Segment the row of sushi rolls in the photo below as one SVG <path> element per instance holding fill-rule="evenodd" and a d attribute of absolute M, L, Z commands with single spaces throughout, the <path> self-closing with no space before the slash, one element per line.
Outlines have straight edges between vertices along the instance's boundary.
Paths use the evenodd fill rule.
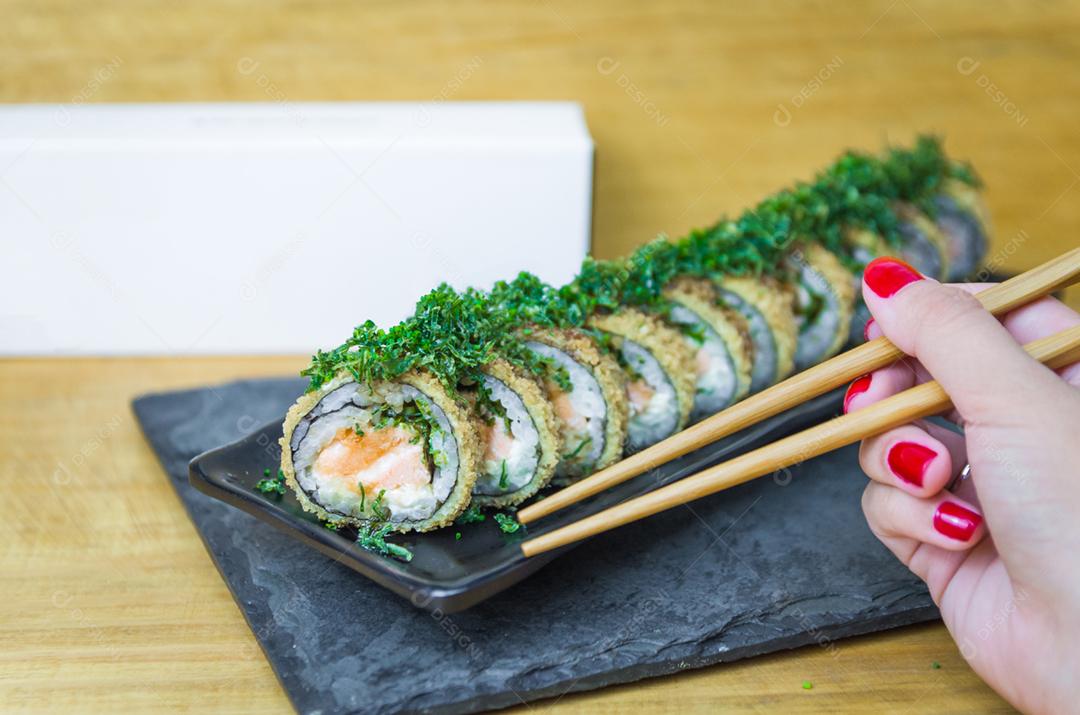
<path fill-rule="evenodd" d="M 943 280 L 964 280 L 979 266 L 988 242 L 986 213 L 972 168 L 945 156 L 939 138 L 921 136 L 911 147 L 893 147 L 877 154 L 849 151 L 811 180 L 784 189 L 737 216 L 673 241 L 661 236 L 619 261 L 586 258 L 574 280 L 555 287 L 526 272 L 482 289 L 439 286 L 418 301 L 413 315 L 387 330 L 366 321 L 340 347 L 317 353 L 302 374 L 311 379 L 308 391 L 289 409 L 284 423 L 280 471 L 270 488 L 291 489 L 301 505 L 331 527 L 354 526 L 362 538 L 386 554 L 386 533 L 427 531 L 477 518 L 480 509 L 497 510 L 500 525 L 513 520 L 505 512 L 545 489 L 571 484 L 840 351 L 847 343 L 860 341 L 867 316 L 858 285 L 863 267 L 878 255 L 897 255 L 928 276 Z"/>

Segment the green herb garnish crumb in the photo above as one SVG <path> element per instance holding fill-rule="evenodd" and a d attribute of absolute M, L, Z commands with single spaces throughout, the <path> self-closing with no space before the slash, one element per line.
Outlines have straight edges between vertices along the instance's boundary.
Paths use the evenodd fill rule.
<path fill-rule="evenodd" d="M 411 561 L 413 555 L 411 551 L 404 547 L 384 540 L 386 536 L 392 529 L 392 525 L 386 524 L 378 528 L 371 525 L 367 525 L 361 528 L 356 541 L 357 545 L 366 550 L 388 556 L 407 562 Z"/>
<path fill-rule="evenodd" d="M 255 484 L 254 489 L 264 494 L 276 494 L 280 496 L 284 495 L 286 492 L 285 477 L 282 471 L 279 469 L 276 477 L 272 479 L 266 478 L 260 480 Z M 263 472 L 264 476 L 269 476 L 270 472 L 269 468 L 265 468 Z"/>
<path fill-rule="evenodd" d="M 497 522 L 501 531 L 505 533 L 514 533 L 522 528 L 522 524 L 512 517 L 503 513 L 497 513 L 493 515 L 496 522 Z"/>
<path fill-rule="evenodd" d="M 455 523 L 459 525 L 465 525 L 473 523 L 478 523 L 484 521 L 486 518 L 478 506 L 473 505 L 468 507 L 461 515 L 457 517 Z"/>
<path fill-rule="evenodd" d="M 584 448 L 590 444 L 592 440 L 591 436 L 586 436 L 566 457 L 567 460 L 572 460 L 578 457 Z"/>
<path fill-rule="evenodd" d="M 813 685 L 811 681 L 805 680 L 802 683 L 802 688 L 805 690 L 809 690 L 813 688 Z"/>
<path fill-rule="evenodd" d="M 455 540 L 461 540 L 462 536 L 461 532 L 456 532 L 455 535 Z"/>
<path fill-rule="evenodd" d="M 383 501 L 386 491 L 385 489 L 381 489 L 371 505 L 371 509 L 374 516 L 379 520 L 384 521 L 388 519 L 390 515 L 389 509 L 383 506 Z"/>
<path fill-rule="evenodd" d="M 931 665 L 931 669 L 938 670 L 942 668 L 941 664 L 937 661 L 933 661 Z"/>

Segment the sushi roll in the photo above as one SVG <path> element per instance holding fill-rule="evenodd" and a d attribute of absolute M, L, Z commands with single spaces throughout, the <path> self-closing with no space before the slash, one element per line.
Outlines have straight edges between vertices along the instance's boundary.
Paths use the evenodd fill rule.
<path fill-rule="evenodd" d="M 361 385 L 346 372 L 302 396 L 287 413 L 281 445 L 281 470 L 303 509 L 330 523 L 359 526 L 383 522 L 397 531 L 426 531 L 450 524 L 468 504 L 481 462 L 479 427 L 468 406 L 453 398 L 434 375 L 414 370 L 393 380 Z"/>
<path fill-rule="evenodd" d="M 984 257 L 988 246 L 988 213 L 979 193 L 975 187 L 957 180 L 951 180 L 945 183 L 943 192 L 933 198 L 936 210 L 935 223 L 946 239 L 948 247 L 948 280 L 959 281 L 974 275 Z"/>
<path fill-rule="evenodd" d="M 680 327 L 684 335 L 684 340 L 693 353 L 696 370 L 694 398 L 690 421 L 698 421 L 727 407 L 748 394 L 750 389 L 753 357 L 747 322 L 735 311 L 720 304 L 719 294 L 714 284 L 706 279 L 683 276 L 676 279 L 666 287 L 663 295 L 671 304 L 666 316 L 668 321 Z"/>
<path fill-rule="evenodd" d="M 879 234 L 864 228 L 849 228 L 844 231 L 845 239 L 851 249 L 851 255 L 860 268 L 853 276 L 856 300 L 849 336 L 852 343 L 861 341 L 864 327 L 870 316 L 861 298 L 861 280 L 862 270 L 870 261 L 879 256 L 896 255 L 927 276 L 944 280 L 949 270 L 949 242 L 938 226 L 923 213 L 909 204 L 899 204 L 895 207 L 899 221 L 897 228 L 900 238 L 900 245 L 894 248 Z"/>
<path fill-rule="evenodd" d="M 504 360 L 496 360 L 483 368 L 483 373 L 475 388 L 475 405 L 484 425 L 480 437 L 483 450 L 479 472 L 471 494 L 475 505 L 500 507 L 516 505 L 534 494 L 549 482 L 559 461 L 560 442 L 554 409 L 537 381 Z"/>
<path fill-rule="evenodd" d="M 924 213 L 910 204 L 897 203 L 894 208 L 898 221 L 899 246 L 893 248 L 881 235 L 863 228 L 847 231 L 848 242 L 852 245 L 852 256 L 863 267 L 878 256 L 896 255 L 917 269 L 924 275 L 943 281 L 948 273 L 949 248 L 947 240 L 936 224 Z"/>
<path fill-rule="evenodd" d="M 898 228 L 901 237 L 902 255 L 909 263 L 925 275 L 944 281 L 949 273 L 949 248 L 947 239 L 935 223 L 924 213 L 911 204 L 901 203 L 896 206 L 896 213 L 900 220 Z"/>
<path fill-rule="evenodd" d="M 800 371 L 836 354 L 848 339 L 852 321 L 855 299 L 855 289 L 850 273 L 835 255 L 818 244 L 808 243 L 800 246 L 788 256 L 788 264 L 792 270 L 796 287 L 795 296 L 795 311 L 798 333 L 795 355 L 795 368 Z"/>
<path fill-rule="evenodd" d="M 798 331 L 793 310 L 793 296 L 791 290 L 772 277 L 758 278 L 747 276 L 727 276 L 719 281 L 718 287 L 722 303 L 740 314 L 747 322 L 751 341 L 753 345 L 753 362 L 750 391 L 756 392 L 787 377 L 793 371 L 795 349 Z"/>
<path fill-rule="evenodd" d="M 849 332 L 849 342 L 855 344 L 862 342 L 866 324 L 872 317 L 862 297 L 861 286 L 863 268 L 878 255 L 888 255 L 888 244 L 881 236 L 867 229 L 848 227 L 844 232 L 845 240 L 851 248 L 852 257 L 859 268 L 851 273 L 851 283 L 855 298 Z"/>
<path fill-rule="evenodd" d="M 530 328 L 526 337 L 526 347 L 564 371 L 565 380 L 548 379 L 545 384 L 547 396 L 553 406 L 561 440 L 561 449 L 553 483 L 567 484 L 611 465 L 621 458 L 626 437 L 629 412 L 625 374 L 613 357 L 600 350 L 592 339 L 578 330 L 550 328 Z"/>
<path fill-rule="evenodd" d="M 688 422 L 694 399 L 695 370 L 693 353 L 684 341 L 679 331 L 664 324 L 658 317 L 633 309 L 625 308 L 612 313 L 594 315 L 587 325 L 610 335 L 619 362 L 628 375 L 627 390 L 629 413 L 626 448 L 628 452 L 638 451 L 664 439 L 685 427 Z"/>

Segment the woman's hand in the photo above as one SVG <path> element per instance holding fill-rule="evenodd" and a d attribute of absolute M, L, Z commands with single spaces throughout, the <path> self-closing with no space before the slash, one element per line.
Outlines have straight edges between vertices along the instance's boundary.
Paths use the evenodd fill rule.
<path fill-rule="evenodd" d="M 986 285 L 947 286 L 924 278 L 903 262 L 886 258 L 873 261 L 863 274 L 863 296 L 874 317 L 867 336 L 885 335 L 911 358 L 854 381 L 845 400 L 845 411 L 854 411 L 924 381 L 936 379 L 950 396 L 956 409 L 949 418 L 965 427 L 963 436 L 927 422 L 906 425 L 862 443 L 860 463 L 871 480 L 863 496 L 864 511 L 874 534 L 927 585 L 964 657 L 982 678 L 1017 707 L 1030 712 L 1079 712 L 1077 686 L 1080 682 L 1080 389 L 1080 364 L 1055 373 L 1030 358 L 1019 346 L 1080 323 L 1080 316 L 1054 299 L 1045 299 L 1010 313 L 1000 324 L 970 295 Z M 968 462 L 973 476 L 949 492 L 944 489 Z"/>

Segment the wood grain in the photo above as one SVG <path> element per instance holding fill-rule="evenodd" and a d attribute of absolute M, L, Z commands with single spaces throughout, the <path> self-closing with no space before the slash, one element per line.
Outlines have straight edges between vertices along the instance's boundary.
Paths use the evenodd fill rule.
<path fill-rule="evenodd" d="M 1080 138 L 1074 127 L 1080 108 L 1080 4 L 900 1 L 720 3 L 682 0 L 660 3 L 591 2 L 331 2 L 327 0 L 221 0 L 168 4 L 142 0 L 0 0 L 0 100 L 7 102 L 400 99 L 573 99 L 583 102 L 597 146 L 595 253 L 617 256 L 661 231 L 676 235 L 740 208 L 797 177 L 806 177 L 845 146 L 872 148 L 931 129 L 945 134 L 950 152 L 973 159 L 985 180 L 995 231 L 991 257 L 1003 270 L 1023 270 L 1077 245 Z M 0 699 L 4 711 L 140 712 L 152 709 L 286 712 L 289 705 L 130 416 L 128 400 L 139 392 L 250 375 L 291 372 L 303 364 L 299 358 L 0 361 L 0 453 L 7 498 L 0 502 L 4 595 L 0 610 Z M 638 706 L 664 711 L 999 712 L 1008 708 L 964 666 L 941 626 L 929 626 L 720 667 L 558 700 L 555 709 L 600 713 Z M 74 471 L 68 483 L 52 482 L 60 463 Z M 237 66 L 246 57 L 260 64 L 246 75 Z M 467 81 L 453 82 L 468 65 L 476 67 Z M 96 81 L 100 68 L 115 66 L 107 80 Z M 1080 308 L 1080 292 L 1072 289 L 1068 301 Z"/>

